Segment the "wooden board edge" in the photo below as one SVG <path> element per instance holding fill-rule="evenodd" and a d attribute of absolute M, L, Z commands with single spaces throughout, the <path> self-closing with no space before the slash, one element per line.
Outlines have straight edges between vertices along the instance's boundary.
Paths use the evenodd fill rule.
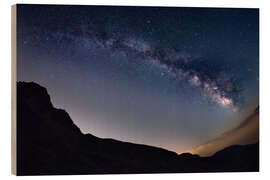
<path fill-rule="evenodd" d="M 17 90 L 16 86 L 17 72 L 17 67 L 16 63 L 17 57 L 17 21 L 16 23 L 17 17 L 17 6 L 12 4 L 11 9 L 11 82 L 11 110 L 11 170 L 12 174 L 17 175 L 17 129 L 16 125 L 17 117 L 17 107 L 16 109 L 17 103 Z"/>

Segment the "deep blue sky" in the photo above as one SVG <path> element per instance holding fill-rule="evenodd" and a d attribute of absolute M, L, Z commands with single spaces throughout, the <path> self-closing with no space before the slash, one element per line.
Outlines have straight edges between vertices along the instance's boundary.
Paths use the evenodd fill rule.
<path fill-rule="evenodd" d="M 192 8 L 125 7 L 85 6 L 59 6 L 17 5 L 17 31 L 18 81 L 34 81 L 46 87 L 55 106 L 67 110 L 73 120 L 84 133 L 90 133 L 98 136 L 163 147 L 178 152 L 182 152 L 204 143 L 237 126 L 249 115 L 258 104 L 259 90 L 259 13 L 258 9 Z"/>

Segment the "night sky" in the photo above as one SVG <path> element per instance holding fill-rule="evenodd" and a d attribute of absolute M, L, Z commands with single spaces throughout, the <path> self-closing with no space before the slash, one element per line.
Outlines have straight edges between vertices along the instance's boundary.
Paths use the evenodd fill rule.
<path fill-rule="evenodd" d="M 47 88 L 48 92 L 55 107 L 65 109 L 83 133 L 90 133 L 98 137 L 109 138 L 161 147 L 180 153 L 195 148 L 216 138 L 228 131 L 235 129 L 253 113 L 259 102 L 259 9 L 203 8 L 126 7 L 92 6 L 63 6 L 17 5 L 17 81 L 34 81 Z"/>

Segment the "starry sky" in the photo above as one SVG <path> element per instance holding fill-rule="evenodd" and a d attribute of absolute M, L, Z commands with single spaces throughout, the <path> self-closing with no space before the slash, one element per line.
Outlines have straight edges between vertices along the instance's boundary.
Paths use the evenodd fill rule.
<path fill-rule="evenodd" d="M 237 127 L 248 119 L 259 104 L 259 9 L 219 8 L 148 7 L 89 6 L 24 5 L 17 5 L 17 81 L 34 81 L 47 88 L 54 106 L 66 110 L 83 133 L 90 133 L 101 138 L 112 138 L 125 141 L 156 146 L 171 150 L 180 153 L 197 147 L 204 144 Z"/>

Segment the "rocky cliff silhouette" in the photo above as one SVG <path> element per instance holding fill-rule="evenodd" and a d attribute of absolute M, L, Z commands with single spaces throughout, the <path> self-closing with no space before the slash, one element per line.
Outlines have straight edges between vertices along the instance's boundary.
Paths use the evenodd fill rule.
<path fill-rule="evenodd" d="M 32 82 L 17 82 L 17 175 L 41 175 L 64 174 L 104 174 L 137 173 L 165 173 L 188 172 L 228 172 L 259 171 L 259 143 L 243 146 L 232 146 L 218 152 L 210 157 L 203 157 L 186 153 L 179 155 L 177 153 L 160 148 L 144 145 L 118 141 L 113 139 L 102 139 L 90 134 L 83 134 L 80 130 L 73 122 L 68 114 L 65 110 L 55 108 L 52 104 L 49 95 L 44 87 Z"/>

